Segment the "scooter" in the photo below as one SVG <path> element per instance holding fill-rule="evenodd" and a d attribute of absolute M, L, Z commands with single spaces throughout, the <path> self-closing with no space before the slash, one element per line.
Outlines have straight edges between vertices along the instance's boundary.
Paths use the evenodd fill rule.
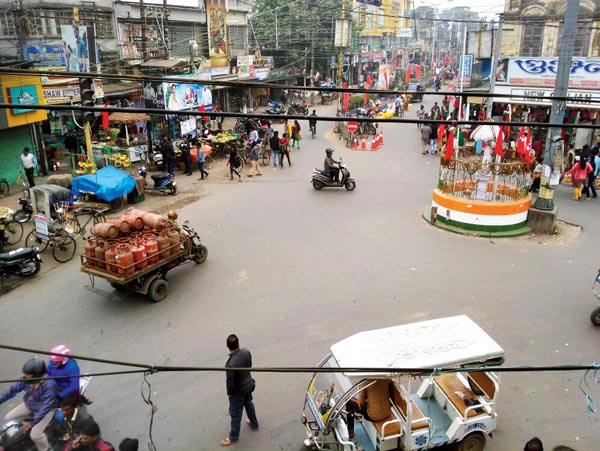
<path fill-rule="evenodd" d="M 28 434 L 24 435 L 20 429 L 23 424 L 33 420 L 33 415 L 19 420 L 12 420 L 5 423 L 0 427 L 0 450 L 7 451 L 35 451 L 38 450 Z M 63 450 L 68 442 L 75 438 L 66 429 L 63 425 L 63 419 L 61 409 L 57 409 L 53 418 L 45 431 L 47 437 L 53 451 Z M 80 379 L 80 394 L 84 393 L 92 377 L 83 375 Z"/>
<path fill-rule="evenodd" d="M 4 253 L 0 253 L 0 277 L 5 278 L 12 276 L 16 276 L 24 278 L 32 277 L 40 271 L 42 261 L 39 255 L 40 248 L 37 246 L 31 246 L 33 247 L 20 248 Z"/>
<path fill-rule="evenodd" d="M 159 192 L 165 194 L 171 195 L 175 195 L 177 191 L 177 188 L 174 176 L 169 174 L 151 175 L 151 179 L 153 180 L 153 187 L 148 186 L 146 179 L 147 171 L 145 167 L 141 166 L 138 170 L 138 174 L 144 178 L 145 191 L 152 192 Z"/>
<path fill-rule="evenodd" d="M 349 191 L 354 190 L 356 186 L 355 179 L 350 178 L 350 174 L 345 164 L 340 160 L 339 167 L 341 175 L 341 179 L 337 181 L 334 180 L 331 173 L 327 172 L 322 169 L 313 168 L 311 183 L 316 190 L 320 190 L 324 187 L 344 187 Z"/>

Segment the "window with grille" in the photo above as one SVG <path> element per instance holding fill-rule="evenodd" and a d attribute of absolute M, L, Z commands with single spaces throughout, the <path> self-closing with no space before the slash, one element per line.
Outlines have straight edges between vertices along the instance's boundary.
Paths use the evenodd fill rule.
<path fill-rule="evenodd" d="M 80 11 L 79 13 L 80 21 L 80 25 L 89 26 L 95 26 L 96 38 L 102 39 L 111 38 L 115 36 L 112 17 L 112 13 L 108 12 L 88 11 Z"/>
<path fill-rule="evenodd" d="M 0 36 L 11 37 L 16 35 L 15 23 L 15 19 L 11 11 L 7 11 L 0 15 Z"/>
<path fill-rule="evenodd" d="M 542 47 L 544 31 L 545 26 L 543 22 L 538 23 L 531 23 L 524 26 L 523 34 L 522 38 L 520 55 L 527 57 L 538 57 L 542 55 Z"/>
<path fill-rule="evenodd" d="M 248 48 L 247 30 L 247 26 L 241 26 L 231 25 L 227 27 L 227 39 L 228 51 L 230 54 L 234 54 L 239 51 L 247 52 Z"/>

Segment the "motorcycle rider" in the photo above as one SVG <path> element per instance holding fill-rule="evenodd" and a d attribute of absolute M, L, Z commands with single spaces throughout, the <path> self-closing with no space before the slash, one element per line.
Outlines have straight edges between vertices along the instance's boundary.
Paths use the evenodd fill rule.
<path fill-rule="evenodd" d="M 60 344 L 51 349 L 51 353 L 57 355 L 50 355 L 47 367 L 48 376 L 53 377 L 59 377 L 56 381 L 58 389 L 58 398 L 61 399 L 70 394 L 75 394 L 84 404 L 91 404 L 82 394 L 80 398 L 80 388 L 79 384 L 80 370 L 79 366 L 75 360 L 69 357 L 71 351 L 65 344 Z M 65 376 L 72 376 L 70 377 L 63 377 Z"/>
<path fill-rule="evenodd" d="M 313 111 L 310 117 L 309 118 L 309 128 L 312 132 L 315 136 L 316 134 L 316 127 L 317 121 L 316 116 L 317 118 L 316 110 L 313 110 Z"/>
<path fill-rule="evenodd" d="M 46 366 L 43 360 L 37 358 L 33 358 L 24 363 L 22 370 L 23 376 L 21 380 L 0 394 L 0 404 L 14 397 L 17 393 L 25 391 L 23 402 L 5 416 L 6 421 L 34 414 L 32 423 L 24 423 L 21 427 L 21 433 L 26 434 L 30 429 L 30 437 L 38 451 L 47 451 L 50 447 L 49 443 L 44 431 L 48 426 L 54 415 L 54 411 L 58 403 L 56 380 L 45 378 L 46 372 Z"/>
<path fill-rule="evenodd" d="M 330 148 L 326 148 L 326 157 L 324 161 L 324 171 L 330 173 L 333 181 L 338 183 L 339 175 L 339 161 L 335 161 L 332 156 L 334 150 Z"/>

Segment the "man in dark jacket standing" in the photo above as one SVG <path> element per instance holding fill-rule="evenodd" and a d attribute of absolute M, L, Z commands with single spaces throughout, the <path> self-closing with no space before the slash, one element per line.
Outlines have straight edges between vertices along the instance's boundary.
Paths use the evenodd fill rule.
<path fill-rule="evenodd" d="M 229 398 L 229 413 L 231 417 L 231 429 L 228 438 L 223 439 L 220 443 L 221 446 L 228 446 L 238 441 L 243 410 L 245 407 L 248 418 L 247 422 L 253 430 L 258 430 L 259 424 L 256 415 L 252 394 L 255 388 L 255 382 L 249 370 L 237 371 L 228 370 L 226 373 L 226 382 L 227 394 Z M 248 368 L 252 367 L 252 359 L 250 351 L 244 348 L 240 349 L 239 344 L 239 338 L 234 334 L 230 334 L 227 339 L 227 346 L 229 350 L 229 358 L 226 364 L 226 368 Z"/>
<path fill-rule="evenodd" d="M 166 135 L 163 135 L 162 140 L 162 146 L 161 148 L 163 156 L 163 160 L 166 167 L 167 171 L 170 175 L 173 175 L 174 171 L 175 157 L 174 150 L 171 138 Z"/>

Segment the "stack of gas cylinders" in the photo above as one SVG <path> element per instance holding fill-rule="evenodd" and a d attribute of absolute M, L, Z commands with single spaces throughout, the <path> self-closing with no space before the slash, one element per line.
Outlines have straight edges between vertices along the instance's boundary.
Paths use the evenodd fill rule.
<path fill-rule="evenodd" d="M 176 254 L 180 253 L 183 247 L 180 234 L 172 222 L 160 215 L 137 209 L 130 209 L 120 218 L 110 219 L 105 222 L 94 225 L 92 229 L 92 236 L 88 237 L 85 247 L 85 255 L 83 261 L 85 266 L 117 275 L 128 277 Z"/>

